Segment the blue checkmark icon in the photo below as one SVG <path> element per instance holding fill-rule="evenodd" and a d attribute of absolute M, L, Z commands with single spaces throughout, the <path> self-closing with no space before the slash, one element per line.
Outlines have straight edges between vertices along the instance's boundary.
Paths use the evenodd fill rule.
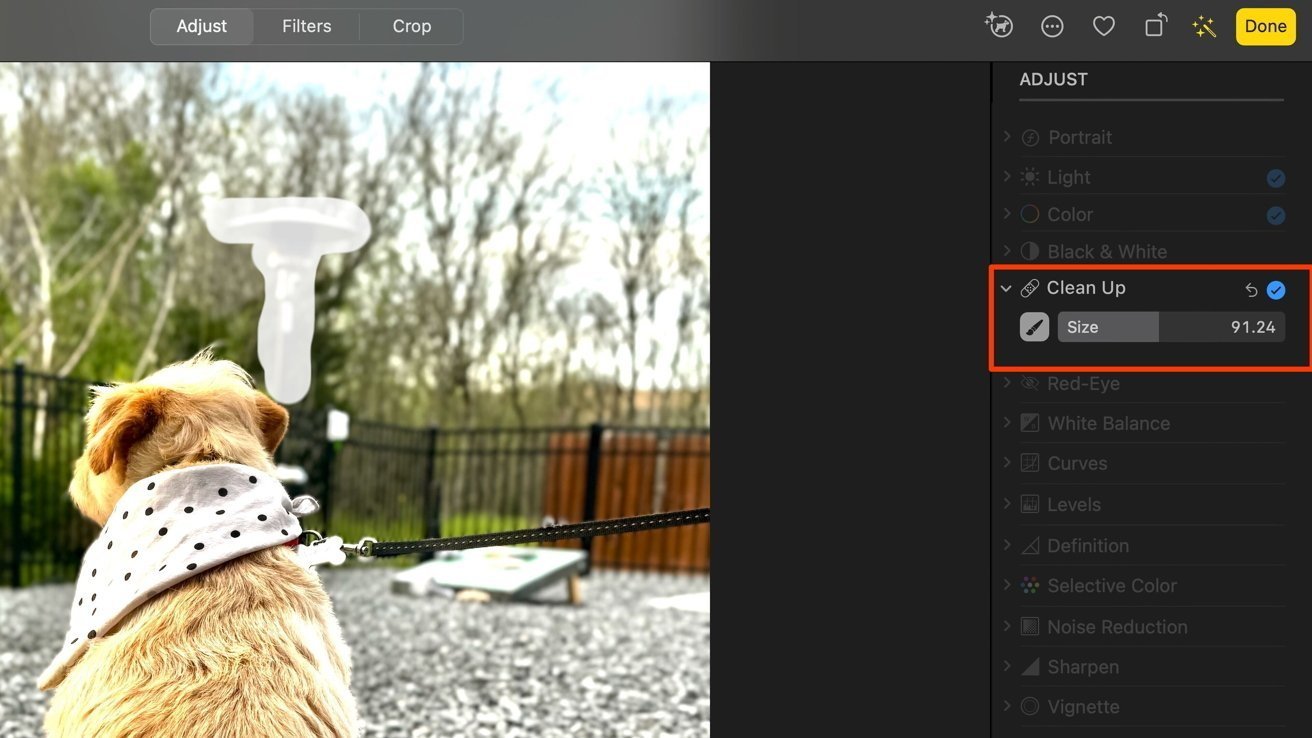
<path fill-rule="evenodd" d="M 1283 170 L 1276 168 L 1269 171 L 1266 176 L 1266 181 L 1269 187 L 1277 189 L 1282 188 L 1286 182 L 1286 176 Z"/>
<path fill-rule="evenodd" d="M 1277 226 L 1283 224 L 1286 219 L 1286 214 L 1283 208 L 1278 206 L 1274 206 L 1269 208 L 1266 215 L 1268 224 Z"/>
<path fill-rule="evenodd" d="M 1285 285 L 1280 280 L 1273 280 L 1266 287 L 1266 293 L 1269 298 L 1277 301 L 1283 298 L 1286 293 Z"/>

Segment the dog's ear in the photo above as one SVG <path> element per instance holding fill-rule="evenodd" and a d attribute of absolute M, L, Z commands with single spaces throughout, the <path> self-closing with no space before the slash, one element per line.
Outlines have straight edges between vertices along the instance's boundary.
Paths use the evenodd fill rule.
<path fill-rule="evenodd" d="M 264 448 L 272 456 L 284 437 L 289 425 L 289 414 L 286 409 L 262 393 L 258 393 L 256 398 L 257 412 L 257 420 Z"/>
<path fill-rule="evenodd" d="M 124 475 L 130 448 L 152 432 L 161 421 L 174 393 L 164 388 L 146 388 L 110 395 L 95 409 L 86 455 L 91 471 L 99 475 L 115 467 L 121 479 Z"/>

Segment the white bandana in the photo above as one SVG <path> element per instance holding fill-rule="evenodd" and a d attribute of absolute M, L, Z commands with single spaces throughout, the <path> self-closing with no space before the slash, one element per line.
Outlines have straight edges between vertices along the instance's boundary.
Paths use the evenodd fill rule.
<path fill-rule="evenodd" d="M 293 502 L 282 485 L 267 472 L 238 464 L 212 464 L 167 471 L 143 479 L 128 488 L 84 556 L 71 609 L 71 626 L 65 637 L 63 648 L 38 681 L 43 685 L 58 681 L 97 636 L 102 637 L 132 610 L 156 594 L 210 568 L 253 552 L 288 543 L 302 533 L 297 516 L 311 513 L 319 506 L 309 497 L 299 497 Z M 301 556 L 302 563 L 320 563 Z"/>

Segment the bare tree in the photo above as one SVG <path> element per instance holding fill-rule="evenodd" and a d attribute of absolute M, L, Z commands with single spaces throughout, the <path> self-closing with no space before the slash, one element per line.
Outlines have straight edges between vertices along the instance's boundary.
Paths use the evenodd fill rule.
<path fill-rule="evenodd" d="M 491 334 L 499 333 L 505 338 L 500 370 L 518 423 L 523 427 L 529 421 L 525 394 L 537 384 L 536 375 L 543 368 L 536 365 L 545 353 L 542 336 L 529 335 L 543 328 L 555 277 L 573 258 L 573 221 L 577 214 L 579 187 L 569 185 L 569 171 L 554 172 L 548 157 L 548 144 L 544 142 L 531 166 L 521 174 L 512 189 L 510 224 L 514 232 L 514 246 L 504 259 L 500 303 L 486 329 Z M 537 348 L 530 357 L 526 344 L 531 341 Z"/>
<path fill-rule="evenodd" d="M 552 315 L 561 343 L 555 378 L 556 387 L 553 417 L 556 422 L 574 424 L 578 422 L 582 408 L 583 397 L 576 387 L 582 376 L 580 369 L 580 336 L 586 316 L 586 301 L 575 295 L 570 297 L 558 299 L 555 304 Z"/>
<path fill-rule="evenodd" d="M 678 248 L 676 273 L 679 304 L 675 321 L 676 340 L 668 365 L 668 379 L 655 421 L 659 426 L 666 423 L 678 413 L 673 406 L 676 400 L 686 404 L 685 419 L 695 418 L 697 404 L 700 400 L 702 388 L 708 378 L 704 376 L 702 364 L 696 364 L 690 373 L 684 366 L 689 355 L 700 356 L 699 335 L 709 335 L 709 242 L 692 223 L 691 205 L 693 201 L 685 200 L 680 210 L 677 222 Z M 675 392 L 686 388 L 686 397 L 676 397 Z"/>
<path fill-rule="evenodd" d="M 626 420 L 634 423 L 637 414 L 636 399 L 641 368 L 654 367 L 659 347 L 654 336 L 640 347 L 641 329 L 655 322 L 658 301 L 669 285 L 670 240 L 677 241 L 680 226 L 686 229 L 688 214 L 692 205 L 702 194 L 695 184 L 694 177 L 703 152 L 709 144 L 709 134 L 692 140 L 681 140 L 677 127 L 677 105 L 670 99 L 650 99 L 647 106 L 648 130 L 634 161 L 616 162 L 604 185 L 609 215 L 617 232 L 610 261 L 619 275 L 623 303 L 621 324 L 628 355 L 629 374 L 626 384 Z"/>
<path fill-rule="evenodd" d="M 445 398 L 453 394 L 460 402 L 460 420 L 467 425 L 475 421 L 474 393 L 475 367 L 483 362 L 489 350 L 486 327 L 488 300 L 487 263 L 493 237 L 509 223 L 512 173 L 521 148 L 521 137 L 511 132 L 502 121 L 499 73 L 487 89 L 470 78 L 466 70 L 447 65 L 424 65 L 407 108 L 407 122 L 413 131 L 413 156 L 419 167 L 418 190 L 427 228 L 427 246 L 435 263 L 418 291 L 419 305 L 430 327 L 426 343 L 434 357 L 439 410 L 445 407 Z"/>

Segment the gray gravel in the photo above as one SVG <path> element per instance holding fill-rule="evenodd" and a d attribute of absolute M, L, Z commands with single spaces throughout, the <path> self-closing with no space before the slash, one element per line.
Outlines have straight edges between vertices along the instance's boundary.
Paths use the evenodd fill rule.
<path fill-rule="evenodd" d="M 353 689 L 359 700 L 364 737 L 478 736 L 701 736 L 710 734 L 710 615 L 646 606 L 646 598 L 709 590 L 709 578 L 595 573 L 584 582 L 584 604 L 578 608 L 564 604 L 564 586 L 551 587 L 536 604 L 478 604 L 389 593 L 389 570 L 347 568 L 322 572 L 354 656 Z M 37 736 L 49 695 L 35 690 L 35 679 L 58 650 L 72 593 L 71 584 L 0 591 L 0 738 Z"/>

